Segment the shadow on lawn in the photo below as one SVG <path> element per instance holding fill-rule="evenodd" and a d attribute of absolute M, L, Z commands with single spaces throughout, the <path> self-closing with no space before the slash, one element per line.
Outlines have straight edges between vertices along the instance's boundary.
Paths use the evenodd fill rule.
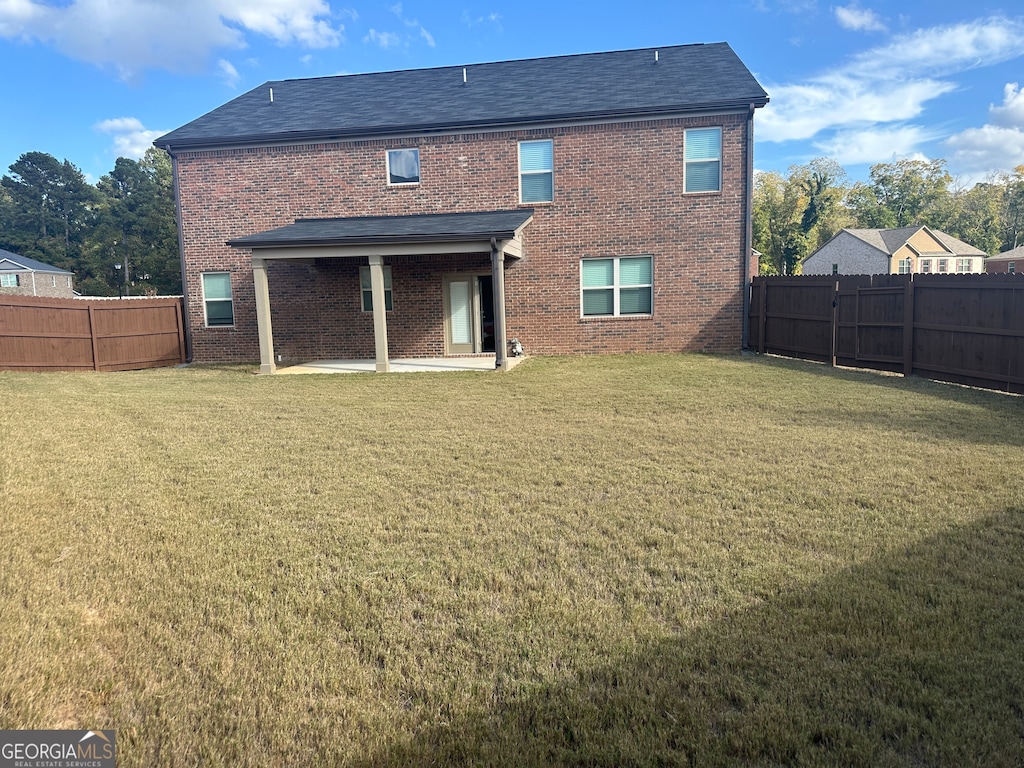
<path fill-rule="evenodd" d="M 1024 506 L 999 512 L 969 527 L 956 529 L 841 573 L 806 590 L 777 595 L 761 604 L 599 668 L 578 673 L 568 684 L 495 693 L 493 705 L 446 725 L 430 727 L 367 758 L 363 765 L 680 765 L 735 764 L 906 765 L 1021 765 L 1024 756 Z"/>
<path fill-rule="evenodd" d="M 872 371 L 830 367 L 809 361 L 759 356 L 754 359 L 759 364 L 789 370 L 799 374 L 832 378 L 872 387 L 884 388 L 905 393 L 909 399 L 906 408 L 897 409 L 877 407 L 857 408 L 849 402 L 836 402 L 832 418 L 838 422 L 849 422 L 859 427 L 870 425 L 907 433 L 927 434 L 934 438 L 956 440 L 977 444 L 1024 446 L 1024 397 L 929 380 L 918 376 L 905 377 Z M 822 400 L 817 400 L 813 408 L 806 408 L 807 423 L 820 424 Z M 970 418 L 949 409 L 950 403 L 975 409 Z M 780 412 L 780 418 L 790 420 L 802 418 L 799 410 L 787 409 Z"/>

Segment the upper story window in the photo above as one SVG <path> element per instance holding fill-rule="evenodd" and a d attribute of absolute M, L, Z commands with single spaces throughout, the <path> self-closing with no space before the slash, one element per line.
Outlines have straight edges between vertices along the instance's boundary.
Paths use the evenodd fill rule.
<path fill-rule="evenodd" d="M 538 141 L 524 141 L 519 143 L 520 197 L 522 203 L 553 202 L 553 140 L 540 140 Z"/>
<path fill-rule="evenodd" d="M 212 272 L 202 274 L 203 296 L 207 327 L 226 326 L 233 326 L 233 305 L 231 288 L 230 273 L 226 272 Z"/>
<path fill-rule="evenodd" d="M 373 312 L 373 302 L 372 281 L 369 266 L 360 267 L 361 300 L 363 312 Z M 392 277 L 391 266 L 382 266 L 385 292 L 385 311 L 393 311 Z"/>
<path fill-rule="evenodd" d="M 972 267 L 972 258 L 957 258 L 957 272 L 962 273 L 966 273 L 971 271 Z"/>
<path fill-rule="evenodd" d="M 635 257 L 621 257 L 597 259 L 585 259 L 581 261 L 581 300 L 583 316 L 597 316 L 650 315 L 652 311 L 653 287 L 652 257 L 648 256 Z"/>
<path fill-rule="evenodd" d="M 687 129 L 684 136 L 684 188 L 686 193 L 717 192 L 721 190 L 721 168 L 722 134 L 721 128 Z"/>
<path fill-rule="evenodd" d="M 19 283 L 19 276 L 16 274 L 0 274 L 0 287 L 18 287 Z"/>
<path fill-rule="evenodd" d="M 411 149 L 387 150 L 387 169 L 389 185 L 403 185 L 420 183 L 420 166 L 419 149 Z"/>

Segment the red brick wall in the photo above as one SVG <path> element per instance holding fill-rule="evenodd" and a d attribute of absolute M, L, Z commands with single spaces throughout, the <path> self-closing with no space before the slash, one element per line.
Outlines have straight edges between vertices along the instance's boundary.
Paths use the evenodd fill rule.
<path fill-rule="evenodd" d="M 303 217 L 332 217 L 514 209 L 520 207 L 517 146 L 520 139 L 554 139 L 555 201 L 534 205 L 534 221 L 525 230 L 525 258 L 506 262 L 506 312 L 509 337 L 518 337 L 529 354 L 646 351 L 737 350 L 741 339 L 745 212 L 746 114 L 619 124 L 300 146 L 180 153 L 177 158 L 194 360 L 258 360 L 258 343 L 249 252 L 224 245 L 227 240 L 285 225 Z M 271 263 L 269 274 L 275 349 L 287 360 L 373 356 L 372 318 L 359 306 L 358 262 L 339 259 L 308 266 Z M 392 357 L 443 354 L 442 275 L 457 271 L 489 271 L 488 255 L 384 259 L 392 266 L 395 310 L 388 315 L 389 346 Z M 654 260 L 654 310 L 651 318 L 580 318 L 580 257 L 648 255 Z M 723 127 L 723 189 L 719 194 L 683 194 L 683 132 L 687 127 Z M 200 273 L 213 270 L 230 270 L 235 304 L 235 328 L 204 328 Z M 421 184 L 410 187 L 388 187 L 385 172 L 385 149 L 416 146 L 420 148 Z"/>

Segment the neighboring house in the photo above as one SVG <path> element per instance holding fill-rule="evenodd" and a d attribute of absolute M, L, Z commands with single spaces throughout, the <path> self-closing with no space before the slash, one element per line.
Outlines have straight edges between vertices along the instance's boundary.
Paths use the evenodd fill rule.
<path fill-rule="evenodd" d="M 192 353 L 196 362 L 261 359 L 261 372 L 273 372 L 278 361 L 375 357 L 378 370 L 387 370 L 389 357 L 431 357 L 491 353 L 504 368 L 509 343 L 516 337 L 529 353 L 585 353 L 740 349 L 751 257 L 752 121 L 768 96 L 727 44 L 718 43 L 266 83 L 153 142 L 173 157 L 181 221 L 183 266 Z"/>
<path fill-rule="evenodd" d="M 1022 246 L 997 255 L 988 257 L 985 261 L 985 271 L 988 273 L 1020 273 L 1024 272 L 1024 246 Z"/>
<path fill-rule="evenodd" d="M 0 249 L 0 294 L 66 298 L 74 298 L 73 281 L 73 273 L 47 264 Z"/>
<path fill-rule="evenodd" d="M 924 226 L 913 226 L 895 229 L 843 229 L 820 248 L 805 258 L 802 263 L 802 274 L 809 275 L 839 274 L 843 275 L 862 274 L 953 273 L 979 273 L 984 271 L 985 252 L 940 231 Z"/>

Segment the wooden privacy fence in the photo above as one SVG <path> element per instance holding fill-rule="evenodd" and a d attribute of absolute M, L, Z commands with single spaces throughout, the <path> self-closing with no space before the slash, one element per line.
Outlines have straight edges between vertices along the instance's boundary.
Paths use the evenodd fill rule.
<path fill-rule="evenodd" d="M 186 362 L 182 301 L 179 297 L 123 300 L 41 298 L 9 295 L 0 297 L 0 369 L 27 371 L 113 371 L 168 366 Z"/>
<path fill-rule="evenodd" d="M 1024 394 L 1024 274 L 970 274 L 954 275 L 918 274 L 908 275 L 809 276 L 801 277 L 757 277 L 752 280 L 749 322 L 749 346 L 759 352 L 822 361 L 830 364 L 884 370 Z"/>

